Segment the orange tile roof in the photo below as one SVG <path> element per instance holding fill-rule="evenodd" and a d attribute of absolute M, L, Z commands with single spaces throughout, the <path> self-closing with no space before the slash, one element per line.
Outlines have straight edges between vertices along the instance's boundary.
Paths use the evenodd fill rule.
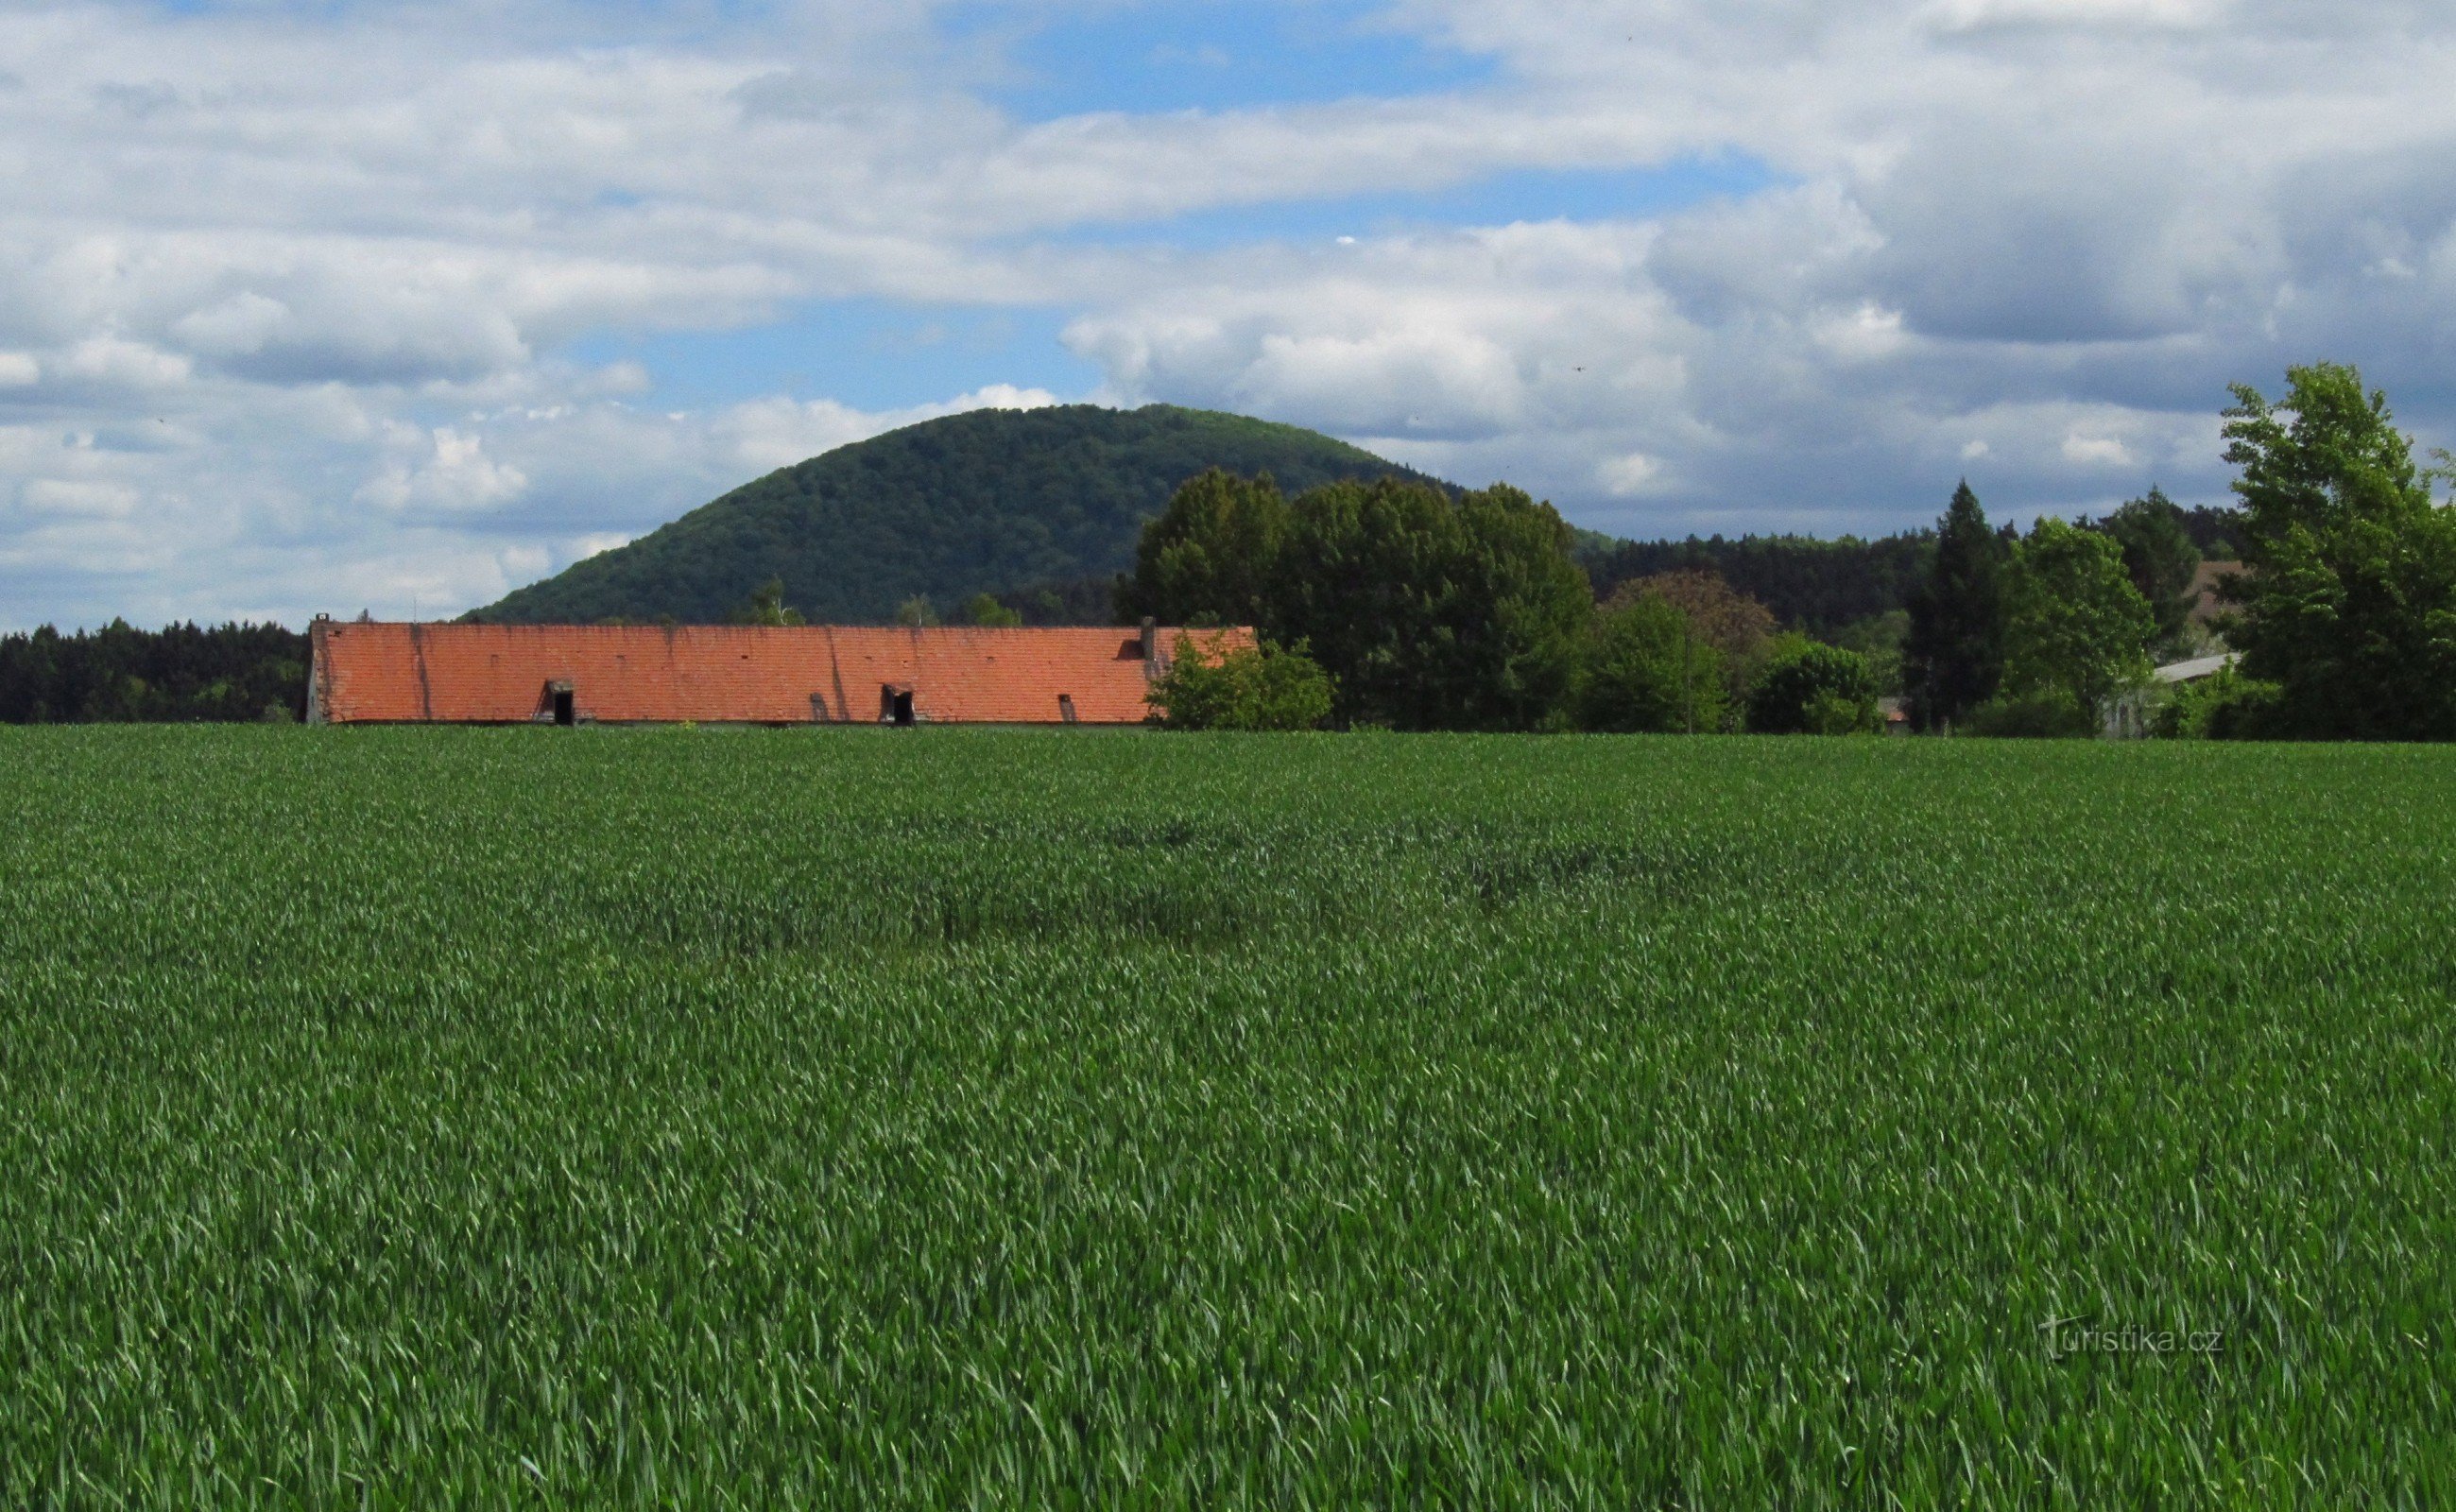
<path fill-rule="evenodd" d="M 1063 722 L 1060 695 L 1070 698 L 1080 724 L 1140 724 L 1148 712 L 1141 632 L 1133 628 L 565 626 L 318 622 L 312 628 L 311 718 L 329 723 L 525 723 L 552 718 L 554 684 L 568 684 L 579 720 L 609 723 L 877 723 L 883 686 L 911 691 L 916 718 L 931 723 L 1054 724 Z M 1194 632 L 1163 627 L 1156 642 L 1165 659 L 1185 634 L 1214 652 L 1254 644 L 1250 628 Z"/>

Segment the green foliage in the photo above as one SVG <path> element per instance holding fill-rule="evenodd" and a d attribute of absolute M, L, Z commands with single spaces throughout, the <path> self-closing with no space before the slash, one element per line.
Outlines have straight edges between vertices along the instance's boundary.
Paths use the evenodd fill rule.
<path fill-rule="evenodd" d="M 1897 609 L 1848 623 L 1834 634 L 1832 644 L 1865 656 L 1879 686 L 1879 696 L 1896 696 L 1904 692 L 1903 668 L 1905 648 L 1911 624 L 1908 609 Z"/>
<path fill-rule="evenodd" d="M 1640 595 L 1620 600 L 1595 616 L 1573 695 L 1578 725 L 1591 731 L 1624 733 L 1712 733 L 1726 726 L 1726 683 L 1722 657 L 1679 608 L 1659 596 Z"/>
<path fill-rule="evenodd" d="M 2119 545 L 2125 575 L 2152 611 L 2156 644 L 2170 648 L 2181 648 L 2194 601 L 2190 590 L 2203 556 L 2187 529 L 2184 513 L 2154 486 L 2148 495 L 2119 506 L 2098 527 Z"/>
<path fill-rule="evenodd" d="M 2156 712 L 2152 733 L 2164 738 L 2232 740 L 2273 738 L 2279 731 L 2278 708 L 2281 691 L 2276 684 L 2253 681 L 2230 665 L 2208 677 L 2175 685 Z"/>
<path fill-rule="evenodd" d="M 742 625 L 764 626 L 804 625 L 807 622 L 801 612 L 784 604 L 784 585 L 781 578 L 771 578 L 753 591 L 748 601 L 729 616 L 730 623 Z"/>
<path fill-rule="evenodd" d="M 2005 689 L 2014 696 L 2051 693 L 2076 710 L 2096 711 L 2119 692 L 2146 684 L 2152 668 L 2145 649 L 2159 630 L 2151 608 L 2127 577 L 2122 546 L 2108 535 L 2078 528 L 2052 517 L 2041 517 L 2016 551 L 2008 583 Z"/>
<path fill-rule="evenodd" d="M 1928 573 L 1908 605 L 1910 621 L 1904 654 L 1904 680 L 1914 722 L 1923 729 L 1950 724 L 1996 695 L 2002 683 L 2008 614 L 2003 582 L 2010 554 L 2008 543 L 1990 527 L 1975 494 L 1965 480 L 1959 485 L 1939 526 Z"/>
<path fill-rule="evenodd" d="M 236 723 L 269 718 L 275 708 L 294 722 L 305 705 L 309 637 L 273 624 L 231 623 L 208 629 L 187 623 L 149 633 L 116 619 L 98 630 L 63 635 L 51 626 L 0 637 L 0 724 L 166 722 Z"/>
<path fill-rule="evenodd" d="M 2003 694 L 1971 710 L 1957 727 L 1958 733 L 1988 738 L 2061 739 L 2086 739 L 2100 734 L 2101 723 L 2094 706 L 2081 705 L 2066 687 L 2043 686 L 2023 692 Z"/>
<path fill-rule="evenodd" d="M 1417 474 L 1316 433 L 1234 416 L 1156 405 L 1124 413 L 1087 405 L 1022 411 L 981 411 L 930 421 L 836 450 L 748 483 L 628 544 L 578 562 L 556 577 L 522 589 L 470 618 L 505 623 L 592 623 L 609 616 L 702 623 L 719 621 L 759 582 L 781 574 L 806 613 L 819 623 L 883 623 L 914 596 L 952 605 L 981 592 L 1005 594 L 1096 580 L 1104 594 L 1110 577 L 1132 566 L 1138 531 L 1182 483 L 1213 467 L 1271 476 L 1299 490 L 1343 479 Z M 1094 621 L 1112 618 L 1102 601 Z"/>
<path fill-rule="evenodd" d="M 1209 475 L 1194 480 L 1148 533 L 1135 581 L 1121 599 L 1156 616 L 1195 623 L 1254 623 L 1271 640 L 1306 644 L 1333 680 L 1339 720 L 1407 729 L 1534 727 L 1558 707 L 1570 681 L 1592 600 L 1584 576 L 1567 555 L 1567 530 L 1553 510 L 1506 486 L 1455 496 L 1439 487 L 1394 479 L 1328 484 L 1283 502 L 1273 483 Z"/>
<path fill-rule="evenodd" d="M 982 593 L 974 596 L 964 604 L 962 611 L 964 623 L 984 627 L 1017 627 L 1024 624 L 1025 617 L 1021 611 L 1008 606 L 992 594 Z"/>
<path fill-rule="evenodd" d="M 13 1507 L 925 1507 L 2204 1508 L 2456 1506 L 2447 1409 L 2456 1296 L 2456 754 L 2439 749 L 1950 742 L 1287 740 L 998 733 L 277 730 L 0 729 L 0 1504 Z M 2055 1322 L 2180 1334 L 2170 1351 L 2076 1352 Z"/>
<path fill-rule="evenodd" d="M 2239 545 L 2250 570 L 2236 582 L 2240 619 L 2227 631 L 2247 678 L 2277 684 L 2272 719 L 2280 732 L 2316 738 L 2456 739 L 2456 512 L 2436 507 L 2405 437 L 2395 429 L 2384 394 L 2366 391 L 2354 367 L 2322 364 L 2289 369 L 2287 397 L 2273 403 L 2250 386 L 2237 386 L 2225 431 L 2244 515 Z"/>
<path fill-rule="evenodd" d="M 1660 598 L 1684 613 L 1699 637 L 1719 654 L 1725 684 L 1727 727 L 1737 723 L 1746 708 L 1749 688 L 1775 640 L 1776 621 L 1767 606 L 1732 589 L 1721 577 L 1707 570 L 1680 570 L 1622 583 L 1606 602 L 1607 608 L 1645 595 Z"/>
<path fill-rule="evenodd" d="M 1794 536 L 1691 539 L 1676 541 L 1627 541 L 1582 532 L 1573 554 L 1588 573 L 1599 595 L 1607 598 L 1627 582 L 1685 571 L 1710 572 L 1735 591 L 1767 606 L 1780 624 L 1820 635 L 1838 633 L 1844 625 L 1904 608 L 1924 576 L 1932 548 L 1931 533 L 1924 531 L 1872 540 L 1845 537 L 1831 541 Z"/>
<path fill-rule="evenodd" d="M 1266 643 L 1210 656 L 1191 638 L 1180 638 L 1166 672 L 1155 684 L 1148 698 L 1165 727 L 1182 730 L 1298 731 L 1320 728 L 1330 717 L 1334 701 L 1332 681 L 1301 644 L 1284 648 Z"/>
<path fill-rule="evenodd" d="M 1752 733 L 1837 735 L 1883 732 L 1878 678 L 1864 656 L 1793 635 L 1776 643 L 1758 670 L 1748 696 L 1747 727 Z"/>
<path fill-rule="evenodd" d="M 893 623 L 904 627 L 931 627 L 940 624 L 940 619 L 929 597 L 922 595 L 914 595 L 897 605 Z"/>
<path fill-rule="evenodd" d="M 1150 617 L 1170 624 L 1259 625 L 1274 620 L 1275 587 L 1272 577 L 1293 525 L 1293 512 L 1275 480 L 1268 474 L 1250 480 L 1214 468 L 1186 483 L 1141 534 L 1131 588 L 1120 596 L 1120 619 Z"/>

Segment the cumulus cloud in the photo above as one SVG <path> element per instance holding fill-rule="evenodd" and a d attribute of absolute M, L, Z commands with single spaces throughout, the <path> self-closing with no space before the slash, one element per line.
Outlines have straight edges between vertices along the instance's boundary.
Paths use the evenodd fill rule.
<path fill-rule="evenodd" d="M 1052 400 L 1013 374 L 966 376 L 937 404 L 873 404 L 781 379 L 713 402 L 659 402 L 657 363 L 572 356 L 594 334 L 750 330 L 805 302 L 834 299 L 1054 311 L 1108 400 L 1207 403 L 1321 427 L 1467 482 L 1519 480 L 1585 522 L 1624 530 L 1892 528 L 1932 518 L 1963 470 L 2004 513 L 2099 508 L 2152 480 L 2192 499 L 2221 491 L 2214 413 L 2230 379 L 2276 382 L 2288 360 L 2359 359 L 2429 441 L 2452 439 L 2445 333 L 2456 328 L 2456 101 L 2436 84 L 2456 63 L 2456 16 L 2412 3 L 2318 8 L 2283 0 L 1802 0 L 1532 6 L 1521 0 L 1390 0 L 1375 25 L 1488 63 L 1483 82 L 1441 90 L 1158 113 L 1089 109 L 1029 119 L 998 104 L 996 38 L 942 31 L 931 7 L 835 0 L 685 14 L 541 0 L 448 0 L 415 8 L 204 9 L 38 0 L 0 14 L 0 592 L 12 619 L 465 607 L 811 452 L 957 408 Z M 1528 219 L 1455 208 L 1305 237 L 1218 231 L 1247 210 L 1463 187 L 1515 170 L 1655 169 L 1705 156 L 1764 164 L 1763 190 L 1623 208 L 1603 193 Z"/>
<path fill-rule="evenodd" d="M 751 475 L 763 474 L 902 426 L 978 409 L 1026 410 L 1053 405 L 1058 399 L 1047 391 L 997 385 L 952 400 L 888 412 L 866 413 L 833 400 L 799 401 L 779 398 L 744 403 L 715 417 L 707 431 Z"/>
<path fill-rule="evenodd" d="M 356 497 L 384 509 L 402 510 L 414 507 L 449 512 L 487 509 L 517 498 L 527 488 L 528 479 L 520 469 L 487 458 L 482 439 L 449 426 L 437 427 L 426 436 L 397 425 L 391 444 L 395 453 L 381 472 L 359 488 Z"/>

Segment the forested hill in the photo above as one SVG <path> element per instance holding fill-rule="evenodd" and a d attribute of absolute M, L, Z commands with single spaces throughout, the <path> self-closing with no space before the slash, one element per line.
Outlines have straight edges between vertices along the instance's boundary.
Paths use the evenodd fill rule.
<path fill-rule="evenodd" d="M 1345 478 L 1418 474 L 1318 433 L 1230 415 L 1160 405 L 1126 412 L 1086 405 L 1022 411 L 981 411 L 926 422 L 830 452 L 747 484 L 631 543 L 583 562 L 468 617 L 506 623 L 591 623 L 611 618 L 721 623 L 768 580 L 782 578 L 785 603 L 816 623 L 884 623 L 916 594 L 945 612 L 978 593 L 1009 595 L 1043 585 L 1083 584 L 1130 567 L 1140 527 L 1186 480 L 1212 466 L 1248 475 L 1268 471 L 1291 493 Z"/>

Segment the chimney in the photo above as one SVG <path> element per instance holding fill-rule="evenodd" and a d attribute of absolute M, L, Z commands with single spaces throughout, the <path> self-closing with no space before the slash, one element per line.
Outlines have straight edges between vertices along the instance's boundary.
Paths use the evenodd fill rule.
<path fill-rule="evenodd" d="M 1141 622 L 1140 629 L 1143 659 L 1148 663 L 1156 662 L 1158 655 L 1158 636 L 1156 619 L 1146 616 Z"/>

